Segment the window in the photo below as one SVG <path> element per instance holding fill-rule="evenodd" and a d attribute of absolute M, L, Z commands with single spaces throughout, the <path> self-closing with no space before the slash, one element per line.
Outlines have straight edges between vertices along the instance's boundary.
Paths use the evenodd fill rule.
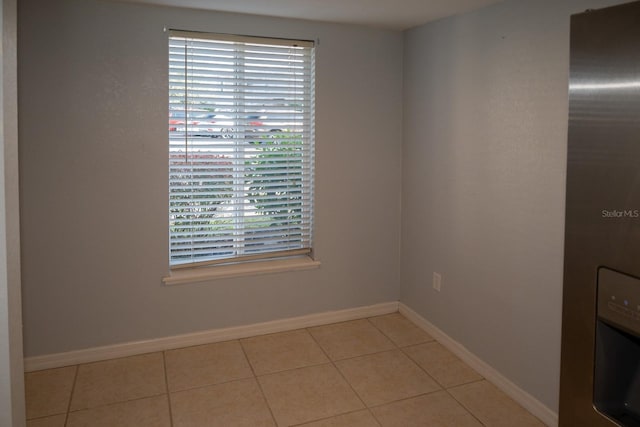
<path fill-rule="evenodd" d="M 169 39 L 169 210 L 170 262 L 172 269 L 309 254 L 312 247 L 314 147 L 314 47 L 312 42 L 176 31 L 171 31 Z"/>

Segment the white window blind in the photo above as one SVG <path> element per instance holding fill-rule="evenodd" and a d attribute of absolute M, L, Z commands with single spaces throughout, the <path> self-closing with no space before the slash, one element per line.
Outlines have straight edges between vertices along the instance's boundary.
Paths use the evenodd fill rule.
<path fill-rule="evenodd" d="M 171 31 L 169 37 L 169 211 L 170 265 L 174 268 L 306 254 L 311 253 L 313 222 L 314 129 L 314 47 L 312 42 Z"/>

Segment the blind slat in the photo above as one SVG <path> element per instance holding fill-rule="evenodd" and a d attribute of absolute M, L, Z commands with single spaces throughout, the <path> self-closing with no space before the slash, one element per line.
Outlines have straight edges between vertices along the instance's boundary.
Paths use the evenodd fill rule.
<path fill-rule="evenodd" d="M 313 223 L 314 106 L 314 43 L 307 42 L 171 31 L 169 39 L 169 214 L 170 262 L 172 269 L 304 254 L 311 252 Z"/>

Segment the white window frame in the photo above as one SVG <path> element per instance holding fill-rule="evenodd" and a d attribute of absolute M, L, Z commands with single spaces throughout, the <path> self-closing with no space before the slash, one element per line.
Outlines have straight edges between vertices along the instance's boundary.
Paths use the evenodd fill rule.
<path fill-rule="evenodd" d="M 165 283 L 180 283 L 220 277 L 315 268 L 320 264 L 313 260 L 314 109 L 315 81 L 314 43 L 306 41 L 170 30 L 169 35 L 169 162 L 170 166 L 169 253 L 170 275 L 163 279 Z"/>

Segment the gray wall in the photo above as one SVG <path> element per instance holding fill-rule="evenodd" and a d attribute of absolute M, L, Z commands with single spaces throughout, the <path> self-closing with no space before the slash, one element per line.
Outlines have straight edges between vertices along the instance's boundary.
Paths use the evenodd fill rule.
<path fill-rule="evenodd" d="M 402 33 L 356 27 L 89 0 L 23 0 L 19 12 L 19 90 L 25 353 L 32 356 L 252 323 L 397 300 L 399 295 Z M 316 156 L 317 160 L 315 249 L 322 266 L 316 270 L 166 287 L 160 281 L 168 271 L 167 203 L 167 36 L 162 29 L 169 28 L 321 40 L 317 52 Z"/>
<path fill-rule="evenodd" d="M 22 337 L 20 269 L 19 205 L 18 196 L 17 80 L 17 13 L 15 0 L 0 0 L 0 32 L 2 36 L 2 48 L 0 58 L 0 287 L 0 426 L 20 427 L 25 425 L 25 414 Z"/>
<path fill-rule="evenodd" d="M 569 14 L 616 3 L 621 1 L 549 0 L 512 0 L 484 9 L 422 26 L 406 33 L 404 61 L 404 118 L 401 300 L 537 399 L 557 412 L 559 378 L 567 121 L 568 115 Z M 443 274 L 441 293 L 432 290 L 431 277 L 433 271 Z"/>

